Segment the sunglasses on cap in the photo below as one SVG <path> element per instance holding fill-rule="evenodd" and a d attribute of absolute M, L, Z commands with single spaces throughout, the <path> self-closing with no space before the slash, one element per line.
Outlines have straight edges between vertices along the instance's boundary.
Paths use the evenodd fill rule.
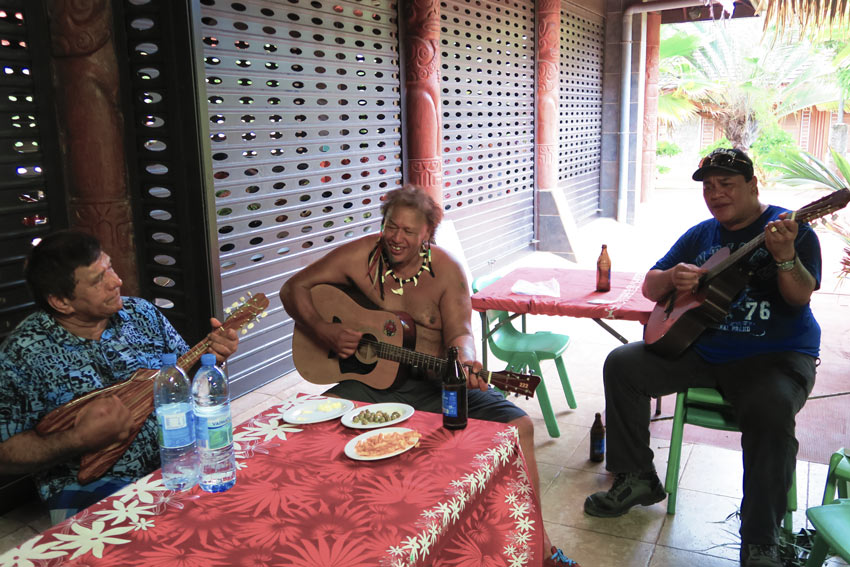
<path fill-rule="evenodd" d="M 710 167 L 717 167 L 739 169 L 734 166 L 735 162 L 743 164 L 747 167 L 751 167 L 752 164 L 748 160 L 742 159 L 735 152 L 720 150 L 711 153 L 710 155 L 703 157 L 699 163 L 699 168 Z"/>

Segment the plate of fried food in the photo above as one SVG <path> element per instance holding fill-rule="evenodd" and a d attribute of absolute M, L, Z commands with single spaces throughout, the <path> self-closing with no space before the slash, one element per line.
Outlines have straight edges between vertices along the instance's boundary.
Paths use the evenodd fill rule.
<path fill-rule="evenodd" d="M 420 433 L 412 429 L 399 427 L 389 427 L 365 432 L 350 440 L 344 448 L 344 452 L 350 459 L 365 461 L 379 460 L 399 455 L 418 445 L 421 437 Z"/>
<path fill-rule="evenodd" d="M 313 399 L 298 403 L 284 412 L 282 417 L 285 422 L 292 424 L 305 424 L 316 423 L 337 418 L 349 411 L 354 407 L 354 403 L 350 400 L 335 398 L 322 398 L 320 399 Z"/>
<path fill-rule="evenodd" d="M 395 425 L 406 420 L 414 414 L 414 408 L 408 404 L 388 402 L 361 406 L 350 410 L 342 416 L 341 423 L 348 427 L 356 429 L 369 429 L 378 428 Z"/>

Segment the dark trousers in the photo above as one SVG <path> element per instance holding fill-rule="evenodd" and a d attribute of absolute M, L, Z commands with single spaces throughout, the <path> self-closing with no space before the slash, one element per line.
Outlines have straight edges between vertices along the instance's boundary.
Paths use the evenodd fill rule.
<path fill-rule="evenodd" d="M 606 468 L 613 473 L 654 471 L 653 451 L 649 447 L 651 398 L 683 391 L 692 387 L 714 387 L 734 406 L 741 433 L 744 475 L 740 533 L 744 543 L 776 543 L 781 520 L 784 515 L 798 448 L 795 432 L 795 416 L 803 406 L 814 385 L 816 361 L 813 357 L 795 352 L 761 355 L 723 364 L 710 364 L 690 349 L 677 359 L 666 359 L 647 350 L 641 341 L 621 346 L 610 353 L 604 366 L 607 441 Z"/>

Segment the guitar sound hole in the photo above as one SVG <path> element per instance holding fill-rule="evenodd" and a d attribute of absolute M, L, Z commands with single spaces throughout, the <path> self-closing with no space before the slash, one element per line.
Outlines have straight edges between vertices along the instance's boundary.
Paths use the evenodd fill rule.
<path fill-rule="evenodd" d="M 364 334 L 359 345 L 358 345 L 355 356 L 360 361 L 367 364 L 372 364 L 378 361 L 378 357 L 376 348 L 379 340 L 373 335 L 369 334 Z"/>

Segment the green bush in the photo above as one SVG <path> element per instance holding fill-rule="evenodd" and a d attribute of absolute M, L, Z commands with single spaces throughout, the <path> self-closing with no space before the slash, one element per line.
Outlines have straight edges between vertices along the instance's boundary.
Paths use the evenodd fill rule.
<path fill-rule="evenodd" d="M 674 143 L 668 141 L 660 140 L 657 144 L 656 152 L 656 156 L 661 157 L 671 157 L 677 155 L 682 151 L 680 147 Z"/>
<path fill-rule="evenodd" d="M 780 157 L 790 153 L 799 153 L 799 150 L 791 134 L 785 131 L 776 123 L 763 125 L 759 135 L 750 149 L 750 154 L 757 166 L 766 172 L 773 173 L 778 173 L 780 170 L 772 164 L 781 158 Z"/>

